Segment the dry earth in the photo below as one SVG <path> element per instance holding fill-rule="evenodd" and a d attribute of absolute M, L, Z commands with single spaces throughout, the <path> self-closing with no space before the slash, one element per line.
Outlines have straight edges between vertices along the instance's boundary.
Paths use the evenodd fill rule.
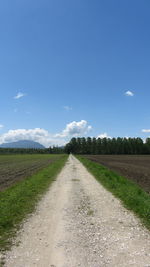
<path fill-rule="evenodd" d="M 100 164 L 101 164 L 127 178 L 133 181 L 142 187 L 146 192 L 150 194 L 150 155 L 85 155 L 87 158 Z"/>
<path fill-rule="evenodd" d="M 150 232 L 144 228 L 136 217 L 122 206 L 119 200 L 116 199 L 100 185 L 78 160 L 71 155 L 67 163 L 47 193 L 39 204 L 35 213 L 25 222 L 17 240 L 21 240 L 19 246 L 14 246 L 10 252 L 6 256 L 6 262 L 5 266 L 10 267 L 35 267 L 75 267 L 79 266 L 86 267 L 100 267 L 107 266 L 116 267 L 133 266 L 146 267 L 150 266 Z"/>
<path fill-rule="evenodd" d="M 22 155 L 0 155 L 0 191 L 2 191 L 11 186 L 17 182 L 27 178 L 28 177 L 46 167 L 52 162 L 58 159 L 61 155 L 60 156 L 45 154 L 31 154 L 33 155 L 28 154 L 24 154 Z"/>

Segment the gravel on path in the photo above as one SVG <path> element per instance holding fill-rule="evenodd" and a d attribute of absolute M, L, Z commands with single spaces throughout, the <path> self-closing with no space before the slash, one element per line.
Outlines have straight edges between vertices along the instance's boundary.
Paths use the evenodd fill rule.
<path fill-rule="evenodd" d="M 122 205 L 119 200 L 114 197 L 111 193 L 105 190 L 73 155 L 70 155 L 68 160 L 65 166 L 42 200 L 40 201 L 34 214 L 25 221 L 16 241 L 20 241 L 18 246 L 13 246 L 11 251 L 6 254 L 5 267 L 56 267 L 102 267 L 106 266 L 115 267 L 126 267 L 130 266 L 143 267 L 150 267 L 150 232 L 142 226 L 138 218 L 135 217 L 133 213 L 125 209 Z"/>

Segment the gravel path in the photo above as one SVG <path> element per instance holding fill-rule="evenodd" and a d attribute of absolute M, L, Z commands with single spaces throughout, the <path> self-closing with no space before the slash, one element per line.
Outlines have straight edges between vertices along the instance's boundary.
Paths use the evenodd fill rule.
<path fill-rule="evenodd" d="M 144 228 L 136 217 L 132 213 L 128 211 L 121 205 L 120 201 L 115 198 L 100 185 L 78 160 L 71 155 L 68 161 L 56 180 L 52 185 L 47 193 L 39 204 L 36 211 L 24 224 L 18 238 L 20 242 L 19 246 L 14 246 L 11 251 L 7 254 L 5 266 L 10 267 L 79 267 L 105 267 L 103 266 L 118 267 L 132 266 L 141 267 L 150 267 L 150 232 Z"/>

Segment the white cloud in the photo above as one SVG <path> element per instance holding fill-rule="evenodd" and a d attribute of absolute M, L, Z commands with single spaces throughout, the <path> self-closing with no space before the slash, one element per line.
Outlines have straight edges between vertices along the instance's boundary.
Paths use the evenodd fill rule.
<path fill-rule="evenodd" d="M 150 133 L 150 129 L 142 129 L 142 132 L 145 133 Z"/>
<path fill-rule="evenodd" d="M 65 142 L 65 140 L 59 139 L 54 137 L 54 135 L 50 134 L 47 130 L 39 128 L 34 128 L 36 129 L 22 129 L 10 130 L 6 133 L 0 136 L 0 144 L 3 143 L 13 142 L 21 140 L 30 140 L 38 142 L 42 144 L 47 147 L 53 145 L 63 145 Z"/>
<path fill-rule="evenodd" d="M 3 128 L 5 126 L 1 124 L 0 123 L 0 128 Z"/>
<path fill-rule="evenodd" d="M 74 121 L 66 125 L 66 127 L 61 133 L 57 134 L 52 134 L 50 133 L 46 130 L 41 128 L 27 129 L 22 129 L 10 130 L 4 134 L 0 135 L 0 144 L 4 143 L 13 142 L 21 140 L 30 140 L 38 142 L 42 144 L 46 147 L 57 145 L 59 146 L 64 145 L 68 142 L 68 139 L 72 136 L 76 136 L 85 135 L 92 127 L 88 125 L 87 121 L 82 120 L 78 122 Z"/>
<path fill-rule="evenodd" d="M 7 133 L 3 134 L 0 138 L 0 143 L 4 142 L 12 142 L 20 140 L 28 140 L 39 141 L 43 139 L 43 138 L 48 136 L 48 132 L 43 129 L 37 128 L 33 129 L 23 129 L 9 130 Z"/>
<path fill-rule="evenodd" d="M 79 136 L 87 134 L 87 132 L 89 132 L 92 128 L 89 124 L 88 126 L 88 122 L 84 120 L 82 120 L 78 122 L 74 121 L 66 125 L 66 127 L 61 133 L 54 135 L 57 137 L 66 137 L 75 136 Z"/>
<path fill-rule="evenodd" d="M 66 106 L 62 107 L 67 111 L 73 110 L 72 109 L 72 107 Z"/>
<path fill-rule="evenodd" d="M 134 96 L 134 93 L 131 91 L 126 91 L 125 94 L 127 96 Z"/>
<path fill-rule="evenodd" d="M 100 139 L 107 138 L 111 138 L 107 133 L 103 133 L 99 135 L 98 134 L 97 138 L 102 138 Z"/>
<path fill-rule="evenodd" d="M 15 97 L 14 95 L 14 99 L 19 99 L 25 96 L 26 96 L 26 94 L 19 92 L 18 93 Z"/>

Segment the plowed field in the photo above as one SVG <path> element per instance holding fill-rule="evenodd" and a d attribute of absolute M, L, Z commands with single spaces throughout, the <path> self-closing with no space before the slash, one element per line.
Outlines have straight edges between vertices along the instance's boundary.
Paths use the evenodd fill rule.
<path fill-rule="evenodd" d="M 58 157 L 59 156 L 51 155 L 0 155 L 0 191 L 4 190 L 18 181 L 30 176 L 35 173 L 41 169 L 45 167 Z"/>
<path fill-rule="evenodd" d="M 150 193 L 150 156 L 148 155 L 139 155 L 141 156 L 133 155 L 85 155 L 85 157 L 91 160 L 101 164 L 107 167 L 111 170 L 115 171 L 121 175 L 122 175 L 135 182 L 143 188 L 146 192 Z"/>

